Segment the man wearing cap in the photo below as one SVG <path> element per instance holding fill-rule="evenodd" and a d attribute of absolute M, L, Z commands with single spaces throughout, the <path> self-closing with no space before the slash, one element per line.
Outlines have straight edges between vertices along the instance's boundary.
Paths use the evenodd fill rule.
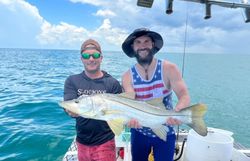
<path fill-rule="evenodd" d="M 148 101 L 157 98 L 162 98 L 162 102 L 165 106 L 167 110 L 172 110 L 179 111 L 189 105 L 190 99 L 187 88 L 176 65 L 166 60 L 159 60 L 153 57 L 163 46 L 163 40 L 160 34 L 149 30 L 145 28 L 141 28 L 136 30 L 128 36 L 122 45 L 122 49 L 128 57 L 136 57 L 137 63 L 126 72 L 124 74 L 122 78 L 122 84 L 125 92 L 134 92 L 136 100 Z M 133 119 L 127 124 L 131 127 L 131 133 L 132 157 L 133 161 L 147 161 L 152 147 L 153 149 L 154 161 L 173 161 L 175 142 L 175 132 L 172 125 L 177 125 L 182 123 L 179 120 L 171 118 L 166 121 L 167 140 L 166 142 L 156 136 L 150 128 L 145 127 L 141 127 L 137 120 Z M 173 92 L 177 95 L 178 101 L 174 109 L 173 107 L 172 102 L 172 95 Z"/>
<path fill-rule="evenodd" d="M 69 76 L 66 80 L 64 86 L 64 100 L 70 100 L 75 99 L 83 95 L 89 95 L 101 93 L 121 93 L 122 89 L 118 81 L 106 72 L 101 70 L 100 68 L 103 57 L 101 49 L 99 43 L 92 39 L 88 39 L 82 44 L 81 49 L 81 60 L 84 66 L 84 71 L 79 74 Z M 78 161 L 116 161 L 116 153 L 114 137 L 113 133 L 106 122 L 98 120 L 84 118 L 77 115 L 68 111 L 66 111 L 70 116 L 76 118 L 76 131 L 77 133 L 76 140 L 78 151 Z"/>

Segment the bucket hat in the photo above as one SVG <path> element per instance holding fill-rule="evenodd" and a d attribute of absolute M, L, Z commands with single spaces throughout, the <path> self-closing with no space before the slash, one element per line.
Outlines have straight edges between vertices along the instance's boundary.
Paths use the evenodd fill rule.
<path fill-rule="evenodd" d="M 154 43 L 153 49 L 153 54 L 157 53 L 162 47 L 163 45 L 163 39 L 161 35 L 157 33 L 146 28 L 141 28 L 134 30 L 134 32 L 129 35 L 125 40 L 122 45 L 122 48 L 125 54 L 130 57 L 134 57 L 135 55 L 132 45 L 135 39 L 141 36 L 145 35 L 150 37 Z"/>

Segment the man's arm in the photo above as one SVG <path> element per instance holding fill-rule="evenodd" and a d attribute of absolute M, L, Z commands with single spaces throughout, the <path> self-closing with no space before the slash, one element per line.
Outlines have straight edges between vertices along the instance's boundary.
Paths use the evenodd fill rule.
<path fill-rule="evenodd" d="M 65 82 L 64 87 L 64 101 L 70 100 L 74 99 L 78 97 L 77 95 L 77 91 L 76 90 L 72 84 L 70 78 L 71 77 L 68 77 Z M 65 109 L 65 111 L 69 116 L 74 117 L 78 117 L 78 115 L 71 112 Z"/>
<path fill-rule="evenodd" d="M 112 93 L 117 94 L 122 93 L 122 87 L 119 82 L 118 80 L 114 79 L 114 83 L 112 85 L 112 90 L 109 92 Z"/>
<path fill-rule="evenodd" d="M 177 106 L 176 104 L 175 110 L 178 111 L 179 111 L 184 108 L 189 106 L 190 102 L 190 97 L 185 83 L 182 77 L 180 72 L 175 64 L 165 61 L 164 60 L 163 73 L 165 85 L 166 83 L 175 93 L 178 99 Z"/>
<path fill-rule="evenodd" d="M 131 81 L 132 80 L 129 69 L 122 77 L 122 85 L 124 92 L 129 93 L 135 92 Z"/>
<path fill-rule="evenodd" d="M 73 84 L 72 85 L 72 81 L 70 77 L 69 77 L 65 80 L 64 87 L 64 101 L 75 99 L 78 97 L 77 92 Z"/>
<path fill-rule="evenodd" d="M 167 86 L 168 84 L 168 88 L 173 89 L 178 99 L 178 101 L 175 107 L 175 111 L 177 111 L 177 112 L 189 106 L 190 102 L 190 97 L 185 83 L 181 75 L 181 74 L 176 65 L 171 63 L 167 61 L 164 61 L 163 67 L 163 71 L 164 81 Z M 173 125 L 177 125 L 181 124 L 181 121 L 178 120 L 173 118 L 169 118 L 167 121 L 167 124 Z"/>

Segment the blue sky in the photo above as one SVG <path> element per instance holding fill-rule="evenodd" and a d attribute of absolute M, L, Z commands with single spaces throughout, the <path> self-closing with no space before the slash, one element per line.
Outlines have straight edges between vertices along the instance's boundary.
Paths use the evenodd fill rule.
<path fill-rule="evenodd" d="M 208 20 L 203 19 L 205 11 L 204 10 L 204 5 L 181 1 L 174 1 L 174 12 L 170 15 L 165 15 L 165 2 L 161 0 L 156 0 L 151 9 L 136 6 L 136 0 L 25 0 L 0 0 L 0 48 L 28 48 L 51 49 L 79 49 L 83 41 L 88 38 L 93 38 L 97 40 L 101 43 L 103 50 L 108 50 L 121 51 L 121 45 L 125 38 L 135 29 L 141 27 L 145 27 L 158 32 L 164 37 L 164 48 L 160 51 L 169 52 L 183 52 L 185 30 L 186 24 L 186 17 L 188 17 L 187 30 L 187 44 L 186 51 L 192 53 L 250 53 L 250 23 L 244 23 L 241 9 L 231 9 L 214 6 L 212 6 L 212 18 Z"/>

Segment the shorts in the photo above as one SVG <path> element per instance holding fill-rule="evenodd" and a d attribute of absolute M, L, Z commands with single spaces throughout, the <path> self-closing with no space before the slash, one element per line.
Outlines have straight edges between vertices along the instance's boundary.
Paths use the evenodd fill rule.
<path fill-rule="evenodd" d="M 88 146 L 82 144 L 78 142 L 75 143 L 77 143 L 78 153 L 78 160 L 81 161 L 115 161 L 116 159 L 116 153 L 115 140 L 113 139 L 109 141 L 100 145 Z"/>
<path fill-rule="evenodd" d="M 175 146 L 175 141 L 176 137 L 175 134 L 167 135 L 167 140 L 166 142 L 157 137 L 149 137 L 144 135 L 138 131 L 134 129 L 131 129 L 131 147 L 132 161 L 148 161 L 148 157 L 152 149 L 153 149 L 154 160 L 157 161 L 173 161 Z"/>

